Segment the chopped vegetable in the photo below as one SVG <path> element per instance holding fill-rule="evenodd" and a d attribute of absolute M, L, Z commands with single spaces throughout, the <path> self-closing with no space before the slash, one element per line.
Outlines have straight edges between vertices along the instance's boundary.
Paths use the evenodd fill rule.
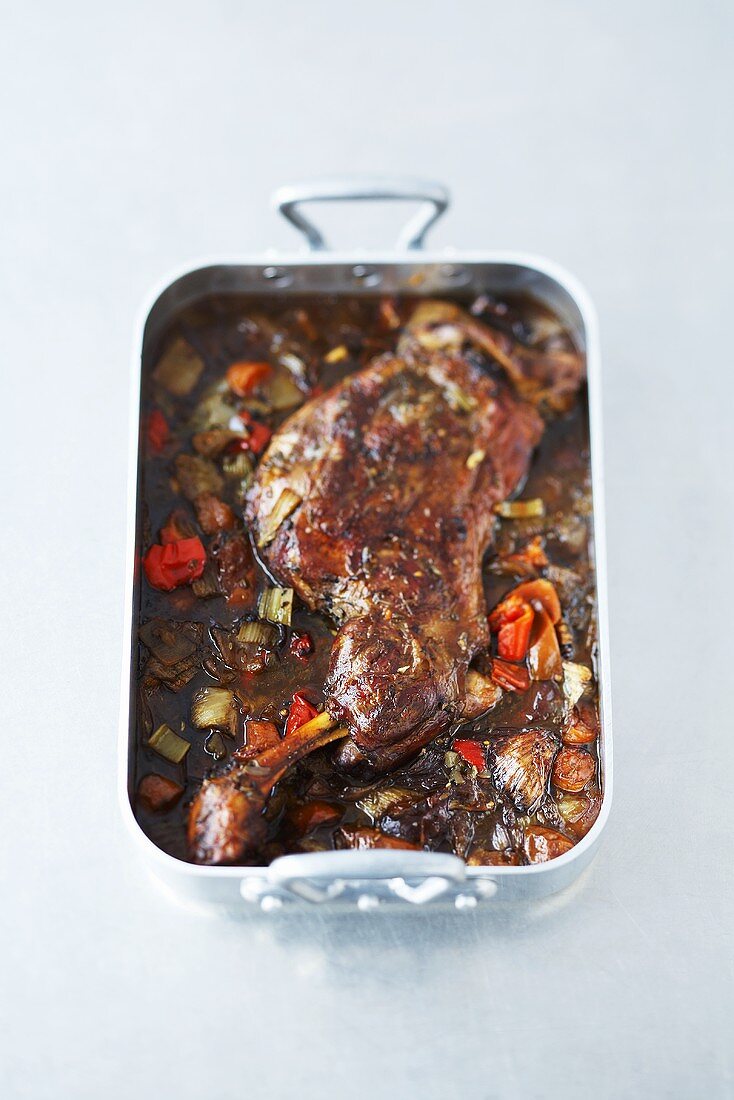
<path fill-rule="evenodd" d="M 493 737 L 490 743 L 491 770 L 493 779 L 499 791 L 510 798 L 521 813 L 533 813 L 539 805 L 547 789 L 551 768 L 558 746 L 557 737 L 550 730 L 537 729 Z"/>
<path fill-rule="evenodd" d="M 234 363 L 227 369 L 226 380 L 229 387 L 238 397 L 245 397 L 259 383 L 265 380 L 272 374 L 273 368 L 269 362 L 259 361 L 244 361 Z"/>
<path fill-rule="evenodd" d="M 213 535 L 220 531 L 232 529 L 236 524 L 236 518 L 231 508 L 214 494 L 209 492 L 204 492 L 195 498 L 194 506 L 199 524 L 206 534 Z"/>
<path fill-rule="evenodd" d="M 193 521 L 184 509 L 176 509 L 169 516 L 165 524 L 159 532 L 160 543 L 164 545 L 195 537 L 197 532 Z"/>
<path fill-rule="evenodd" d="M 350 356 L 346 345 L 342 344 L 332 349 L 324 356 L 324 360 L 326 363 L 333 364 L 344 361 Z"/>
<path fill-rule="evenodd" d="M 238 719 L 238 710 L 235 696 L 233 692 L 223 687 L 207 686 L 198 691 L 192 702 L 191 722 L 197 729 L 214 728 L 222 729 L 234 737 L 237 731 Z"/>
<path fill-rule="evenodd" d="M 298 835 L 303 835 L 319 827 L 329 824 L 335 824 L 342 817 L 342 811 L 338 806 L 324 801 L 314 800 L 295 807 L 288 813 L 288 822 Z"/>
<path fill-rule="evenodd" d="M 527 653 L 534 616 L 533 608 L 528 602 L 513 592 L 494 609 L 489 618 L 490 628 L 498 633 L 498 651 L 500 658 L 511 661 L 523 661 Z"/>
<path fill-rule="evenodd" d="M 472 452 L 467 459 L 466 464 L 467 469 L 473 470 L 481 464 L 485 457 L 485 451 L 481 449 L 477 449 Z"/>
<path fill-rule="evenodd" d="M 549 616 L 543 608 L 539 606 L 535 612 L 530 636 L 528 652 L 528 666 L 532 680 L 543 680 L 560 679 L 563 671 L 561 655 L 556 632 Z"/>
<path fill-rule="evenodd" d="M 555 830 L 537 825 L 532 825 L 525 828 L 524 851 L 528 862 L 532 864 L 545 862 L 563 854 L 573 847 L 573 841 Z"/>
<path fill-rule="evenodd" d="M 530 679 L 527 669 L 522 665 L 514 664 L 502 659 L 494 659 L 491 663 L 491 677 L 501 687 L 511 691 L 526 691 L 530 685 Z"/>
<path fill-rule="evenodd" d="M 185 339 L 177 337 L 165 351 L 153 372 L 153 379 L 171 394 L 178 397 L 185 397 L 193 391 L 204 369 L 204 361 Z"/>
<path fill-rule="evenodd" d="M 545 512 L 544 501 L 540 497 L 527 500 L 504 501 L 495 505 L 493 511 L 502 518 L 511 519 L 519 519 L 544 516 Z"/>
<path fill-rule="evenodd" d="M 148 417 L 146 434 L 149 447 L 155 453 L 161 453 L 170 436 L 169 426 L 164 415 L 159 408 L 154 408 Z"/>
<path fill-rule="evenodd" d="M 169 809 L 180 797 L 184 791 L 184 787 L 172 780 L 156 773 L 152 773 L 142 777 L 137 790 L 137 803 L 145 809 L 151 812 L 159 812 Z"/>
<path fill-rule="evenodd" d="M 505 560 L 508 563 L 529 566 L 533 568 L 545 568 L 549 564 L 548 559 L 543 547 L 543 541 L 542 536 L 537 535 L 524 547 L 521 550 L 507 556 Z"/>
<path fill-rule="evenodd" d="M 253 462 L 249 454 L 245 451 L 241 450 L 235 452 L 224 456 L 222 463 L 222 468 L 225 475 L 228 479 L 237 480 L 241 482 L 243 488 L 247 488 L 253 472 Z"/>
<path fill-rule="evenodd" d="M 153 587 L 166 591 L 170 591 L 177 587 L 189 583 L 202 574 L 206 560 L 206 553 L 199 538 L 188 538 L 162 545 L 156 544 L 150 547 L 143 560 L 144 569 L 147 580 Z"/>
<path fill-rule="evenodd" d="M 273 587 L 263 591 L 259 597 L 258 606 L 258 613 L 261 619 L 275 623 L 290 626 L 291 620 L 294 592 L 292 588 Z"/>
<path fill-rule="evenodd" d="M 559 753 L 554 764 L 552 776 L 554 784 L 562 790 L 575 793 L 581 791 L 589 782 L 595 773 L 596 765 L 593 757 L 582 749 L 571 747 L 564 747 Z"/>
<path fill-rule="evenodd" d="M 185 659 L 193 657 L 197 651 L 201 633 L 201 624 L 173 622 L 156 618 L 148 621 L 141 626 L 139 632 L 140 639 L 161 664 L 168 666 L 175 666 Z"/>
<path fill-rule="evenodd" d="M 204 746 L 206 752 L 217 760 L 223 759 L 227 753 L 226 747 L 221 735 L 218 731 L 214 731 L 206 740 Z"/>
<path fill-rule="evenodd" d="M 195 450 L 201 455 L 207 458 L 217 458 L 232 444 L 240 441 L 243 437 L 243 432 L 227 429 L 213 428 L 193 435 L 192 444 Z"/>
<path fill-rule="evenodd" d="M 461 756 L 466 762 L 480 771 L 484 770 L 486 763 L 484 746 L 478 741 L 474 740 L 457 739 L 453 741 L 453 750 Z"/>
<path fill-rule="evenodd" d="M 572 662 L 564 661 L 562 665 L 563 673 L 563 688 L 569 707 L 575 707 L 592 678 L 591 670 L 585 666 Z"/>
<path fill-rule="evenodd" d="M 305 632 L 293 631 L 289 645 L 289 652 L 294 656 L 300 660 L 304 660 L 314 652 L 314 644 L 310 635 Z"/>
<path fill-rule="evenodd" d="M 536 580 L 527 581 L 520 584 L 513 590 L 512 594 L 530 603 L 535 607 L 542 607 L 555 625 L 561 618 L 561 604 L 555 588 L 549 581 L 541 578 Z"/>
<path fill-rule="evenodd" d="M 310 703 L 302 693 L 298 692 L 294 694 L 289 710 L 285 728 L 285 734 L 286 738 L 292 734 L 295 730 L 299 729 L 318 715 L 317 708 Z"/>
<path fill-rule="evenodd" d="M 283 489 L 270 514 L 261 524 L 257 547 L 263 548 L 273 541 L 281 524 L 290 516 L 301 503 L 301 498 L 289 488 Z"/>
<path fill-rule="evenodd" d="M 563 731 L 562 738 L 565 744 L 587 744 L 592 743 L 597 739 L 598 727 L 594 720 L 587 717 L 586 708 L 580 713 L 578 708 L 573 708 L 571 721 Z"/>
<path fill-rule="evenodd" d="M 362 850 L 367 849 L 398 849 L 421 850 L 421 846 L 398 837 L 389 836 L 377 829 L 365 826 L 346 825 L 337 830 L 335 837 L 335 847 Z"/>
<path fill-rule="evenodd" d="M 234 453 L 238 450 L 249 451 L 256 455 L 261 454 L 265 449 L 272 435 L 271 430 L 265 425 L 253 418 L 246 409 L 238 415 L 247 433 L 244 438 L 233 443 L 230 447 L 230 451 Z"/>
<path fill-rule="evenodd" d="M 224 484 L 222 476 L 212 461 L 198 455 L 180 454 L 175 461 L 175 467 L 176 479 L 182 494 L 189 500 L 193 501 L 202 493 L 207 492 L 218 494 L 222 492 Z"/>
<path fill-rule="evenodd" d="M 278 636 L 277 631 L 273 626 L 266 622 L 256 620 L 254 621 L 246 621 L 241 625 L 237 635 L 237 641 L 242 644 L 249 643 L 253 643 L 264 646 L 270 646 L 276 641 Z"/>
<path fill-rule="evenodd" d="M 275 374 L 268 387 L 267 396 L 268 403 L 273 410 L 280 412 L 295 408 L 303 401 L 304 395 L 293 380 L 291 373 L 281 368 Z"/>
<path fill-rule="evenodd" d="M 181 763 L 191 747 L 187 740 L 176 733 L 166 724 L 161 724 L 148 739 L 148 745 L 159 755 L 170 762 L 177 764 Z"/>

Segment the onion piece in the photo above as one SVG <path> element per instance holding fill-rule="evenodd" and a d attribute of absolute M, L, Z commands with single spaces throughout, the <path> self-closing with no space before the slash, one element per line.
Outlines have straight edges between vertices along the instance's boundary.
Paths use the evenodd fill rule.
<path fill-rule="evenodd" d="M 204 361 L 187 341 L 178 336 L 164 352 L 153 371 L 153 379 L 174 396 L 184 397 L 191 393 L 195 387 L 204 369 Z"/>
<path fill-rule="evenodd" d="M 238 713 L 235 697 L 233 691 L 220 687 L 208 686 L 203 688 L 193 697 L 191 713 L 191 723 L 198 729 L 217 728 L 222 730 L 234 737 L 237 731 Z"/>
<path fill-rule="evenodd" d="M 574 707 L 592 679 L 591 670 L 585 666 L 573 662 L 563 661 L 563 690 L 570 708 Z"/>

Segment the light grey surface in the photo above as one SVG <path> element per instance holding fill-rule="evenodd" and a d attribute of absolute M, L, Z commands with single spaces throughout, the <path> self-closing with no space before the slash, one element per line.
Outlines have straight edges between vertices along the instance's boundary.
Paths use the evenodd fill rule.
<path fill-rule="evenodd" d="M 0 1095 L 10 1098 L 239 1097 L 720 1097 L 732 1095 L 732 722 L 729 702 L 732 521 L 731 345 L 734 164 L 731 129 L 733 12 L 730 4 L 435 4 L 231 3 L 3 5 L 0 32 L 2 171 L 0 176 L 3 409 L 3 653 L 4 727 L 0 904 Z M 287 179 L 347 169 L 433 175 L 452 186 L 455 204 L 432 243 L 522 248 L 548 254 L 578 273 L 595 296 L 602 322 L 615 716 L 615 806 L 601 855 L 580 883 L 556 901 L 477 914 L 341 922 L 314 916 L 249 923 L 215 921 L 176 907 L 150 884 L 121 830 L 114 795 L 124 529 L 127 365 L 134 312 L 152 280 L 198 255 L 294 244 L 293 232 L 266 212 L 269 192 Z M 374 241 L 385 230 L 367 214 L 358 227 L 342 216 L 333 229 L 347 243 Z"/>

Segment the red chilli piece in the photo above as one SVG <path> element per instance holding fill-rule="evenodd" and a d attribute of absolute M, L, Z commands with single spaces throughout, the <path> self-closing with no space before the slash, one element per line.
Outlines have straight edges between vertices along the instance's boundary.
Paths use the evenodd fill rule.
<path fill-rule="evenodd" d="M 293 631 L 289 646 L 289 652 L 299 660 L 305 660 L 313 653 L 315 648 L 311 636 L 305 632 L 299 632 Z"/>
<path fill-rule="evenodd" d="M 154 587 L 164 591 L 170 591 L 180 586 L 187 584 L 201 576 L 206 562 L 206 553 L 200 538 L 196 537 L 170 542 L 165 545 L 155 544 L 150 547 L 143 560 L 144 571 L 148 582 Z"/>
<path fill-rule="evenodd" d="M 154 408 L 150 414 L 147 421 L 146 434 L 148 443 L 150 448 L 154 453 L 159 454 L 163 449 L 170 437 L 170 432 L 168 424 L 165 417 L 160 409 Z"/>
<path fill-rule="evenodd" d="M 308 701 L 302 693 L 298 692 L 293 696 L 285 726 L 285 737 L 287 738 L 296 730 L 304 725 L 318 714 L 318 709 Z"/>
<path fill-rule="evenodd" d="M 486 762 L 485 750 L 483 746 L 479 741 L 468 739 L 460 739 L 453 742 L 453 750 L 457 753 L 469 764 L 473 766 L 479 771 L 485 770 Z"/>

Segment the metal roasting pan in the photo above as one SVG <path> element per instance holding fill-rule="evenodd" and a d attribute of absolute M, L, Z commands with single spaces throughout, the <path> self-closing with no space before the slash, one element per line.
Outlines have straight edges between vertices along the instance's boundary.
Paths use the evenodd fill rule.
<path fill-rule="evenodd" d="M 124 638 L 119 745 L 119 798 L 125 824 L 155 874 L 183 900 L 229 910 L 258 909 L 264 912 L 315 904 L 345 910 L 417 910 L 442 905 L 464 910 L 497 902 L 539 898 L 565 888 L 588 866 L 596 852 L 609 814 L 612 792 L 612 744 L 600 398 L 600 357 L 596 313 L 587 293 L 574 277 L 551 261 L 521 252 L 423 251 L 424 234 L 448 206 L 448 192 L 435 183 L 398 178 L 344 178 L 282 188 L 273 197 L 273 203 L 305 236 L 310 250 L 306 253 L 214 258 L 172 274 L 157 287 L 143 307 L 136 328 L 132 362 L 129 485 Z M 134 817 L 131 801 L 132 768 L 135 751 L 135 637 L 139 589 L 138 500 L 141 369 L 145 349 L 157 339 L 176 312 L 211 294 L 265 293 L 282 297 L 306 293 L 364 295 L 404 293 L 435 296 L 484 292 L 499 295 L 522 292 L 550 307 L 570 328 L 587 358 L 593 498 L 593 520 L 598 612 L 598 677 L 601 713 L 600 754 L 604 795 L 599 817 L 587 835 L 564 855 L 545 863 L 528 866 L 470 867 L 453 854 L 393 850 L 339 851 L 288 855 L 262 867 L 209 867 L 193 865 L 164 853 L 146 836 Z M 301 209 L 307 202 L 381 200 L 409 200 L 419 205 L 392 251 L 337 252 L 329 250 L 321 233 Z"/>

